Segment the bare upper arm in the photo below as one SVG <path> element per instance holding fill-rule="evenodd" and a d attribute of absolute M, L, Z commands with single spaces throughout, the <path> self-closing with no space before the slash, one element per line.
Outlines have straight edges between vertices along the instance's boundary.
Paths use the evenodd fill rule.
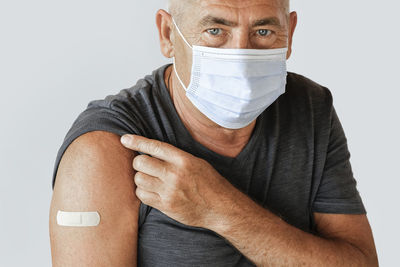
<path fill-rule="evenodd" d="M 136 266 L 137 254 L 138 218 L 140 201 L 135 195 L 134 170 L 132 166 L 132 162 L 137 153 L 127 149 L 120 144 L 120 139 L 118 135 L 102 131 L 93 131 L 80 136 L 69 145 L 61 159 L 57 173 L 51 205 L 49 222 L 51 247 L 53 266 Z M 56 221 L 57 210 L 70 211 L 98 211 L 101 218 L 100 225 L 93 227 L 73 227 L 59 226 Z"/>
<path fill-rule="evenodd" d="M 371 228 L 368 220 L 366 214 L 334 214 L 313 212 L 318 232 L 324 237 L 330 239 L 338 239 L 349 243 L 360 250 L 369 260 L 371 264 L 370 266 L 378 266 L 378 260 L 375 245 Z"/>

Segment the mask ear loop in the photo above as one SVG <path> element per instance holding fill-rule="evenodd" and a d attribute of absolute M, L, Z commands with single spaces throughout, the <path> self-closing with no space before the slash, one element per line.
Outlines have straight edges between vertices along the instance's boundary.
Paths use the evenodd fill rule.
<path fill-rule="evenodd" d="M 173 17 L 172 19 L 173 23 L 175 26 L 178 32 L 186 44 L 192 49 L 194 48 L 188 43 L 188 42 L 180 30 L 175 21 Z"/>
<path fill-rule="evenodd" d="M 173 57 L 173 65 L 174 71 L 180 83 L 185 90 L 186 92 L 187 90 L 187 89 L 183 82 L 179 76 L 176 69 L 175 57 Z"/>
<path fill-rule="evenodd" d="M 176 64 L 175 55 L 173 58 L 173 65 L 174 71 L 180 83 L 185 90 L 186 92 L 187 90 L 187 89 L 177 72 L 176 68 Z M 173 23 L 179 34 L 187 45 L 192 49 L 194 48 L 189 44 L 177 25 L 173 17 L 172 18 Z"/>

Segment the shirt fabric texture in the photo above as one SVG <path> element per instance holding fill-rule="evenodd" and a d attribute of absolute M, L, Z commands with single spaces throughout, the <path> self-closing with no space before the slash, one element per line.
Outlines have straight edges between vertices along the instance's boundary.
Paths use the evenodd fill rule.
<path fill-rule="evenodd" d="M 233 185 L 261 205 L 280 217 L 288 223 L 304 231 L 312 233 L 316 231 L 312 212 L 352 214 L 367 214 L 356 185 L 357 184 L 352 171 L 346 137 L 334 107 L 331 93 L 329 89 L 299 74 L 288 72 L 285 92 L 257 118 L 256 125 L 246 146 L 235 158 L 224 156 L 212 151 L 193 139 L 178 115 L 164 81 L 164 73 L 169 64 L 162 66 L 138 81 L 136 85 L 122 90 L 114 95 L 109 95 L 102 99 L 90 101 L 87 107 L 75 120 L 66 135 L 56 157 L 52 183 L 53 189 L 59 163 L 63 154 L 71 142 L 82 134 L 92 131 L 107 131 L 121 136 L 125 134 L 136 134 L 168 143 L 193 155 L 205 159 L 225 178 Z M 138 266 L 256 266 L 223 237 L 209 229 L 185 225 L 169 217 L 156 209 L 141 203 L 139 212 L 138 253 Z"/>

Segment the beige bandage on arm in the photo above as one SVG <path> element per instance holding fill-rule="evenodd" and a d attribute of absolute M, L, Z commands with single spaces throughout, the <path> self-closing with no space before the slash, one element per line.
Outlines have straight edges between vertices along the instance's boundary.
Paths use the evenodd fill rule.
<path fill-rule="evenodd" d="M 97 211 L 91 212 L 72 212 L 60 211 L 60 209 L 57 213 L 57 224 L 61 226 L 67 226 L 84 227 L 97 226 L 100 222 L 100 216 L 98 212 Z"/>

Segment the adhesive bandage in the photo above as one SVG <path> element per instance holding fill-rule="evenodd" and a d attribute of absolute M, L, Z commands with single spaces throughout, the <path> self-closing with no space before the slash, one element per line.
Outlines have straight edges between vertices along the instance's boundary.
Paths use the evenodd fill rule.
<path fill-rule="evenodd" d="M 60 211 L 60 209 L 57 213 L 57 224 L 61 226 L 71 226 L 80 227 L 97 226 L 100 222 L 100 216 L 98 212 L 70 212 Z"/>

